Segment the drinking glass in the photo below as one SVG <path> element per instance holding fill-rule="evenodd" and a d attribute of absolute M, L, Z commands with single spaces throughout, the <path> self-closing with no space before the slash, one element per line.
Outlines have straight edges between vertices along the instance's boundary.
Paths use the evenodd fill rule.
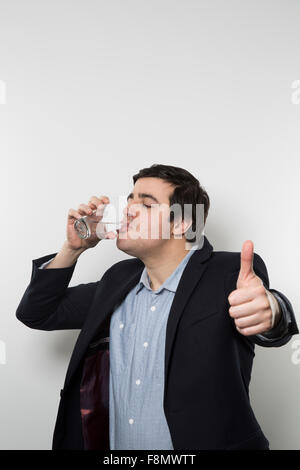
<path fill-rule="evenodd" d="M 96 208 L 91 215 L 87 215 L 82 217 L 74 222 L 74 227 L 77 233 L 80 238 L 85 239 L 90 238 L 109 239 L 105 237 L 107 232 L 115 232 L 115 235 L 120 228 L 122 221 L 114 220 L 103 220 L 105 216 L 103 214 L 99 215 L 96 215 L 97 210 Z"/>

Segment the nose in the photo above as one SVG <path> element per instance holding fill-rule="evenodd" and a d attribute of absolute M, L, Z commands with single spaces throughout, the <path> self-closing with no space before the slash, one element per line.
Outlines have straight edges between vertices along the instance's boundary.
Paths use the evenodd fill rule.
<path fill-rule="evenodd" d="M 136 205 L 136 204 L 132 202 L 133 203 L 128 203 L 128 205 L 123 209 L 123 213 L 124 215 L 127 219 L 135 217 L 137 215 L 137 211 L 135 207 L 130 207 Z"/>

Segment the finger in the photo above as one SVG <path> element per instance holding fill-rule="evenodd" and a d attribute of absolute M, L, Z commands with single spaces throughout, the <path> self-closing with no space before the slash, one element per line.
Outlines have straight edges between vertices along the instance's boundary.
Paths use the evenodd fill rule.
<path fill-rule="evenodd" d="M 250 327 L 264 323 L 265 319 L 263 314 L 264 313 L 260 312 L 253 315 L 245 316 L 238 318 L 234 320 L 236 325 L 239 329 Z"/>
<path fill-rule="evenodd" d="M 237 289 L 234 291 L 232 291 L 228 298 L 229 303 L 233 306 L 242 304 L 250 301 L 261 295 L 265 295 L 265 289 L 263 285 L 258 285 L 260 286 L 251 286 Z"/>
<path fill-rule="evenodd" d="M 90 215 L 94 212 L 93 211 L 90 206 L 89 206 L 85 204 L 80 204 L 78 208 L 78 212 L 82 215 Z"/>
<path fill-rule="evenodd" d="M 100 196 L 100 198 L 99 198 L 95 196 L 91 196 L 89 200 L 88 204 L 92 209 L 96 209 L 99 205 L 100 204 L 108 204 L 109 202 L 109 198 L 106 196 Z"/>
<path fill-rule="evenodd" d="M 255 314 L 259 311 L 264 310 L 265 306 L 263 305 L 261 308 L 261 304 L 256 301 L 256 298 L 255 300 L 236 306 L 231 306 L 228 311 L 229 311 L 230 316 L 233 318 L 238 318 L 246 316 Z"/>
<path fill-rule="evenodd" d="M 246 240 L 248 241 L 245 241 L 242 247 L 241 255 L 240 268 L 238 280 L 242 280 L 247 278 L 250 274 L 254 273 L 253 266 L 254 249 L 254 245 L 252 241 L 250 240 Z"/>
<path fill-rule="evenodd" d="M 78 219 L 82 217 L 82 215 L 77 211 L 73 209 L 70 209 L 68 213 L 68 218 L 73 219 Z"/>
<path fill-rule="evenodd" d="M 100 203 L 97 207 L 96 212 L 96 216 L 103 216 L 106 206 L 106 203 Z"/>
<path fill-rule="evenodd" d="M 258 334 L 262 333 L 267 332 L 269 328 L 267 323 L 263 322 L 265 323 L 260 323 L 254 326 L 249 327 L 245 328 L 237 328 L 240 333 L 245 336 L 249 336 Z"/>

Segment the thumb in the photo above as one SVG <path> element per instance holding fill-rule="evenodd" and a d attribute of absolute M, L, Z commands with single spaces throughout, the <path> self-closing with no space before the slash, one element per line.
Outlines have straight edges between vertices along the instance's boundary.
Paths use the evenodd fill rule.
<path fill-rule="evenodd" d="M 248 240 L 243 243 L 241 254 L 241 259 L 240 270 L 238 279 L 239 281 L 246 280 L 246 279 L 249 275 L 254 274 L 253 265 L 254 249 L 254 245 L 252 241 Z"/>

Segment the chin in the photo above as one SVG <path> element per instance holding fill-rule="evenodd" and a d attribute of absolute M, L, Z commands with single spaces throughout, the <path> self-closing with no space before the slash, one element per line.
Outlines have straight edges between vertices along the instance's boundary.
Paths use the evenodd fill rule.
<path fill-rule="evenodd" d="M 134 240 L 129 239 L 127 234 L 126 238 L 119 238 L 119 235 L 116 239 L 116 245 L 121 248 L 125 248 L 127 245 L 129 249 L 129 246 L 133 244 L 131 243 L 135 241 Z"/>
<path fill-rule="evenodd" d="M 117 236 L 116 243 L 117 248 L 118 248 L 126 253 L 134 256 L 134 252 L 133 254 L 134 248 L 134 241 L 136 240 L 131 240 L 128 238 L 121 238 L 121 239 L 118 237 Z"/>

